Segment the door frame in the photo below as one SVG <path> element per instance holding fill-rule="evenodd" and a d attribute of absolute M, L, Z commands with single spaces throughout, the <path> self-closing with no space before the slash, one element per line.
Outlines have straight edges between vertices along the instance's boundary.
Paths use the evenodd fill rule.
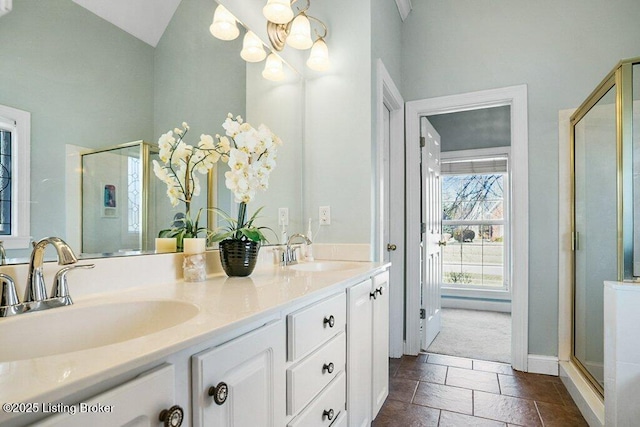
<path fill-rule="evenodd" d="M 389 165 L 391 198 L 388 202 L 398 214 L 391 217 L 389 236 L 390 241 L 395 243 L 398 249 L 393 253 L 395 259 L 400 261 L 394 264 L 390 270 L 389 302 L 390 306 L 389 333 L 389 356 L 395 358 L 401 357 L 404 349 L 404 299 L 405 283 L 404 278 L 405 250 L 404 233 L 405 207 L 404 154 L 405 150 L 404 127 L 405 110 L 404 101 L 382 60 L 378 58 L 377 63 L 376 90 L 376 157 L 375 193 L 376 207 L 372 210 L 373 216 L 374 232 L 372 238 L 374 242 L 373 249 L 373 259 L 383 261 L 387 242 L 383 242 L 385 220 L 384 213 L 388 211 L 384 205 L 384 167 L 383 163 L 384 135 L 384 126 L 383 117 L 385 105 L 390 110 L 390 154 Z"/>
<path fill-rule="evenodd" d="M 511 252 L 512 316 L 511 363 L 514 369 L 527 372 L 528 368 L 528 306 L 529 272 L 528 255 L 529 251 L 528 141 L 527 84 L 507 87 L 406 102 L 406 185 L 407 195 L 420 194 L 419 158 L 420 116 L 449 113 L 509 105 L 511 109 L 511 163 L 512 167 L 511 184 L 512 197 L 511 202 L 511 235 L 512 241 Z M 417 248 L 406 253 L 406 283 L 413 285 L 406 288 L 406 330 L 405 353 L 416 355 L 421 349 L 420 318 L 420 259 L 419 255 L 420 233 L 420 205 L 418 197 L 407 197 L 406 206 L 406 248 Z"/>

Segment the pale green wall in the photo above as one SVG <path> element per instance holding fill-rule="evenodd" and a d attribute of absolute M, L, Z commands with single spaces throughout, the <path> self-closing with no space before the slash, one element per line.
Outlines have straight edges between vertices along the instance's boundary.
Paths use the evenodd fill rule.
<path fill-rule="evenodd" d="M 403 92 L 407 101 L 521 84 L 528 84 L 529 145 L 530 235 L 529 354 L 557 355 L 558 300 L 558 111 L 578 106 L 620 59 L 640 55 L 640 4 L 635 0 L 619 0 L 611 3 L 598 0 L 542 0 L 534 2 L 503 0 L 457 0 L 453 1 L 426 0 L 412 2 L 413 10 L 403 26 L 402 82 Z"/>
<path fill-rule="evenodd" d="M 65 236 L 65 144 L 97 148 L 152 137 L 153 101 L 153 48 L 127 34 L 69 0 L 14 0 L 12 12 L 0 18 L 0 104 L 6 105 L 31 112 L 31 233 L 36 240 L 49 235 Z"/>
<path fill-rule="evenodd" d="M 402 49 L 402 21 L 395 0 L 371 0 L 371 16 L 372 20 L 371 29 L 372 69 L 373 82 L 375 86 L 376 68 L 377 58 L 381 58 L 386 68 L 398 89 L 402 92 L 402 78 L 401 71 Z M 373 93 L 375 98 L 375 90 Z M 375 113 L 373 117 L 375 119 Z"/>
<path fill-rule="evenodd" d="M 154 143 L 160 135 L 187 121 L 191 128 L 187 136 L 186 143 L 192 145 L 197 144 L 201 134 L 225 134 L 222 125 L 229 112 L 245 117 L 246 79 L 246 64 L 239 55 L 242 45 L 243 30 L 237 39 L 232 41 L 222 41 L 212 36 L 209 30 L 216 3 L 210 0 L 191 0 L 182 1 L 155 50 L 154 86 L 155 90 L 154 115 Z M 224 188 L 224 172 L 229 169 L 222 163 L 218 166 L 219 205 L 228 209 L 231 202 L 230 192 Z M 203 191 L 196 201 L 193 207 L 205 207 L 206 197 Z M 170 206 L 166 198 L 160 202 Z M 182 211 L 183 207 L 179 206 L 175 211 Z M 201 183 L 205 182 L 202 175 Z"/>
<path fill-rule="evenodd" d="M 313 3 L 312 12 L 325 21 L 329 27 L 328 46 L 332 64 L 331 70 L 322 74 L 306 69 L 305 104 L 305 137 L 304 186 L 305 218 L 313 217 L 317 224 L 319 206 L 329 205 L 331 209 L 331 225 L 322 227 L 316 238 L 319 243 L 371 243 L 372 180 L 371 81 L 371 6 L 369 0 L 355 0 L 347 2 L 328 0 Z"/>

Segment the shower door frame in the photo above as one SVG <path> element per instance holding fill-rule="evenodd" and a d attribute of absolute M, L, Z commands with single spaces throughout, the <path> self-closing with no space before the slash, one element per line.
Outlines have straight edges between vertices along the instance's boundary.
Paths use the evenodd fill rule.
<path fill-rule="evenodd" d="M 575 355 L 575 306 L 576 284 L 576 213 L 575 204 L 576 184 L 575 161 L 575 127 L 609 90 L 616 87 L 616 154 L 617 162 L 616 166 L 617 232 L 617 281 L 633 280 L 633 146 L 632 142 L 633 132 L 632 121 L 633 93 L 632 66 L 640 61 L 640 57 L 620 61 L 571 116 L 570 121 L 570 162 L 571 186 L 570 190 L 571 200 L 571 232 L 570 237 L 571 259 L 571 338 L 570 359 L 580 370 L 600 396 L 604 396 L 604 389 Z"/>

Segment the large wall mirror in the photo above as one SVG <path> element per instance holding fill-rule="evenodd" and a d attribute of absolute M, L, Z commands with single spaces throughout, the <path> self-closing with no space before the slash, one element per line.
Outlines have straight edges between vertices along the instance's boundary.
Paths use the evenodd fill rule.
<path fill-rule="evenodd" d="M 278 231 L 278 209 L 284 207 L 289 209 L 289 228 L 302 230 L 302 172 L 304 85 L 302 77 L 291 67 L 287 68 L 285 81 L 267 82 L 261 74 L 264 63 L 248 64 L 240 56 L 244 28 L 234 41 L 220 41 L 208 32 L 217 3 L 211 0 L 174 0 L 176 8 L 156 44 L 145 42 L 90 11 L 92 2 L 109 9 L 109 3 L 86 0 L 14 0 L 12 12 L 0 18 L 0 104 L 29 112 L 31 116 L 30 175 L 30 235 L 36 240 L 48 236 L 62 236 L 77 252 L 81 251 L 82 227 L 81 154 L 135 141 L 145 141 L 154 146 L 160 135 L 187 121 L 191 127 L 186 143 L 196 144 L 201 134 L 224 134 L 222 123 L 229 112 L 241 115 L 253 125 L 265 124 L 285 142 L 279 150 L 277 168 L 271 176 L 269 189 L 250 204 L 250 210 L 264 205 L 260 223 Z M 150 236 L 167 227 L 180 207 L 172 208 L 161 190 L 150 200 L 158 215 L 148 231 Z M 227 164 L 220 163 L 215 172 L 215 188 L 208 189 L 215 195 L 216 205 L 232 213 L 234 208 L 230 193 L 223 184 Z M 130 253 L 131 246 L 100 248 L 97 234 L 92 243 L 91 256 L 104 252 L 119 255 Z M 30 249 L 8 250 L 8 258 L 14 262 L 24 262 Z M 198 204 L 206 205 L 206 194 L 200 194 Z M 162 184 L 152 174 L 150 186 Z M 100 181 L 101 188 L 116 184 Z M 150 25 L 145 19 L 140 26 Z"/>

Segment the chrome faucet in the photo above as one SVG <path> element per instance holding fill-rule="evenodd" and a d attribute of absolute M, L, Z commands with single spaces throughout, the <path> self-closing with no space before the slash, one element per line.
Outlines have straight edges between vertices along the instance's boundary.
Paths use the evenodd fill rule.
<path fill-rule="evenodd" d="M 292 265 L 297 264 L 297 259 L 296 254 L 295 247 L 292 247 L 291 243 L 294 238 L 299 238 L 303 239 L 309 245 L 313 243 L 306 235 L 299 233 L 291 235 L 287 241 L 281 260 L 281 266 Z"/>
<path fill-rule="evenodd" d="M 78 260 L 70 247 L 62 239 L 55 237 L 48 237 L 34 243 L 29 265 L 27 285 L 23 302 L 19 303 L 16 293 L 14 280 L 9 276 L 0 272 L 0 317 L 6 317 L 32 311 L 37 311 L 74 304 L 68 290 L 66 275 L 70 270 L 78 268 L 93 268 L 95 264 L 76 264 Z M 48 299 L 46 290 L 43 271 L 44 253 L 46 248 L 49 244 L 53 245 L 58 255 L 58 265 L 67 265 L 55 274 L 55 283 L 51 291 L 52 296 Z"/>
<path fill-rule="evenodd" d="M 23 302 L 29 302 L 46 300 L 47 296 L 44 279 L 43 270 L 43 264 L 46 245 L 52 244 L 58 253 L 58 265 L 68 265 L 77 263 L 77 259 L 71 248 L 62 239 L 55 237 L 48 237 L 34 243 L 29 266 L 27 284 Z"/>
<path fill-rule="evenodd" d="M 6 252 L 4 247 L 4 243 L 1 239 L 0 242 L 0 265 L 6 265 Z"/>

